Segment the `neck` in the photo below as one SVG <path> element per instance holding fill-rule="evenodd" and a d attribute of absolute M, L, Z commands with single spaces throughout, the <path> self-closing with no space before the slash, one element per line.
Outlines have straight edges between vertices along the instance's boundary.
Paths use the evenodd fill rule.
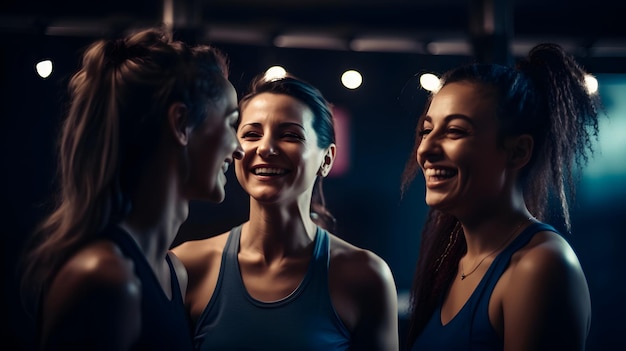
<path fill-rule="evenodd" d="M 460 220 L 467 246 L 467 257 L 478 257 L 498 249 L 501 246 L 513 240 L 530 222 L 532 215 L 525 209 L 504 214 L 500 214 L 481 219 L 465 220 Z"/>
<path fill-rule="evenodd" d="M 302 206 L 287 206 L 260 204 L 252 199 L 250 209 L 250 220 L 242 227 L 241 250 L 250 249 L 263 253 L 264 256 L 269 257 L 275 256 L 280 257 L 288 256 L 296 252 L 300 252 L 303 248 L 308 247 L 315 237 L 317 227 L 310 218 L 308 207 Z"/>
<path fill-rule="evenodd" d="M 145 177 L 139 182 L 132 196 L 132 210 L 122 223 L 122 227 L 128 231 L 139 245 L 148 259 L 157 261 L 162 260 L 164 255 L 170 247 L 177 234 L 181 224 L 186 220 L 188 213 L 188 202 L 180 195 L 179 184 L 175 176 L 162 170 L 153 174 L 161 176 Z"/>
<path fill-rule="evenodd" d="M 134 210 L 121 222 L 121 226 L 133 237 L 149 260 L 153 259 L 160 260 L 169 249 L 175 238 L 187 212 L 188 208 L 186 204 L 180 204 L 180 206 L 169 206 L 156 213 L 153 211 L 148 211 Z"/>

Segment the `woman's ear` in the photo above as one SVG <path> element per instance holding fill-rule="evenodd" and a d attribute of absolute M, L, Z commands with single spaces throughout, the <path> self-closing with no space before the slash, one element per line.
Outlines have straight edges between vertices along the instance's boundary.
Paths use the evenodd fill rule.
<path fill-rule="evenodd" d="M 336 153 L 336 146 L 335 144 L 331 144 L 326 150 L 323 159 L 322 163 L 319 169 L 317 174 L 322 177 L 326 177 L 329 173 L 332 168 Z"/>
<path fill-rule="evenodd" d="M 169 134 L 173 136 L 174 140 L 182 146 L 187 145 L 188 141 L 189 128 L 187 127 L 188 123 L 188 110 L 185 104 L 180 102 L 176 102 L 171 104 L 168 110 L 167 117 L 167 126 Z"/>
<path fill-rule="evenodd" d="M 507 163 L 510 168 L 515 169 L 519 169 L 524 167 L 531 159 L 534 145 L 533 137 L 527 134 L 523 134 L 518 136 L 512 137 L 505 142 L 508 155 Z"/>

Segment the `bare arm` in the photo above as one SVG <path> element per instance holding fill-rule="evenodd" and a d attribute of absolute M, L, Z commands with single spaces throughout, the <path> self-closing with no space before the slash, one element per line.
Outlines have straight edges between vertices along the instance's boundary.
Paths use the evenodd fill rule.
<path fill-rule="evenodd" d="M 397 293 L 394 278 L 386 262 L 376 255 L 368 251 L 357 249 L 335 257 L 331 262 L 331 294 L 336 310 L 352 334 L 352 350 L 392 350 L 396 351 L 399 349 L 398 326 Z"/>
<path fill-rule="evenodd" d="M 584 274 L 576 256 L 570 246 L 562 238 L 551 234 L 550 239 L 526 252 L 512 272 L 511 281 L 503 300 L 504 330 L 504 349 L 508 351 L 527 350 L 584 350 L 590 324 L 591 306 L 588 288 Z"/>
<path fill-rule="evenodd" d="M 355 329 L 353 336 L 353 350 L 398 350 L 399 346 L 398 335 L 398 319 L 397 292 L 394 280 L 391 272 L 388 266 L 383 260 L 376 256 L 371 258 L 370 264 L 372 277 L 365 288 L 361 291 L 362 299 L 360 306 L 361 313 L 361 317 Z"/>
<path fill-rule="evenodd" d="M 132 263 L 110 249 L 112 244 L 103 244 L 83 250 L 67 262 L 61 269 L 54 280 L 45 298 L 42 317 L 42 332 L 40 344 L 42 350 L 88 349 L 93 350 L 129 350 L 137 339 L 141 328 L 140 312 L 141 298 L 140 284 L 134 275 Z"/>

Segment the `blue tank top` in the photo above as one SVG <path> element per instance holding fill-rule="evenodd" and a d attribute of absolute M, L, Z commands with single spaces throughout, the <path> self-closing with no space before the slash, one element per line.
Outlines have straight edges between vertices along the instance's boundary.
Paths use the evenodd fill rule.
<path fill-rule="evenodd" d="M 350 334 L 338 316 L 331 302 L 328 283 L 329 247 L 329 234 L 318 226 L 312 258 L 304 278 L 297 288 L 289 296 L 274 302 L 264 302 L 254 299 L 246 290 L 241 275 L 238 258 L 241 230 L 241 225 L 232 229 L 223 252 L 220 270 L 214 294 L 198 320 L 194 341 L 196 350 L 234 350 L 238 351 L 249 350 L 347 350 L 350 345 Z"/>
<path fill-rule="evenodd" d="M 439 302 L 432 316 L 412 346 L 411 351 L 440 350 L 471 350 L 482 351 L 503 349 L 503 341 L 491 325 L 488 312 L 489 301 L 494 288 L 503 273 L 509 265 L 512 255 L 521 248 L 525 246 L 536 233 L 542 231 L 550 231 L 558 233 L 556 229 L 545 223 L 532 223 L 524 231 L 495 258 L 479 284 L 456 316 L 445 325 L 441 324 L 441 310 L 443 302 L 443 297 Z"/>
<path fill-rule="evenodd" d="M 144 255 L 131 236 L 120 228 L 116 226 L 106 231 L 104 235 L 117 244 L 125 256 L 133 261 L 136 275 L 141 283 L 141 331 L 139 339 L 132 350 L 193 350 L 191 330 L 184 305 L 177 276 L 169 257 L 165 257 L 170 268 L 172 298 L 168 299 Z"/>

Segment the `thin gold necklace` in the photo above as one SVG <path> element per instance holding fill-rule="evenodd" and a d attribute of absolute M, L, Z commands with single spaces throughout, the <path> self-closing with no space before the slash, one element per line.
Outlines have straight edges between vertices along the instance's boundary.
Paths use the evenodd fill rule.
<path fill-rule="evenodd" d="M 529 217 L 516 226 L 507 239 L 496 249 L 487 255 L 482 258 L 478 263 L 471 271 L 466 274 L 464 272 L 463 264 L 462 260 L 460 263 L 461 267 L 461 280 L 463 280 L 470 275 L 475 272 L 478 268 L 485 260 L 486 259 L 494 254 L 500 250 L 510 241 L 520 228 L 523 224 L 532 219 L 532 217 Z"/>

